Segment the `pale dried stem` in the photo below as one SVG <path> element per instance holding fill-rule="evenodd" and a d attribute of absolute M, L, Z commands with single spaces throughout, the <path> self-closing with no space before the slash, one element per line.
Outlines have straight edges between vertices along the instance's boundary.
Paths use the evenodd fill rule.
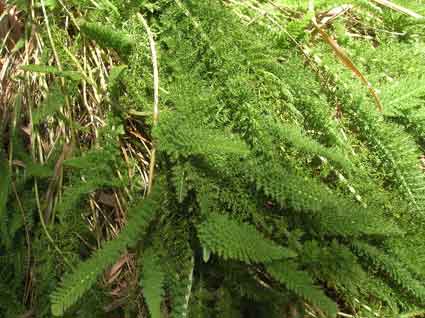
<path fill-rule="evenodd" d="M 153 71 L 154 87 L 154 94 L 153 117 L 153 124 L 154 128 L 157 124 L 159 119 L 159 74 L 157 54 L 156 47 L 153 34 L 148 24 L 142 14 L 138 13 L 137 16 L 140 21 L 143 25 L 147 33 L 148 38 L 150 46 Z M 149 170 L 148 191 L 147 189 L 148 195 L 152 188 L 154 175 L 156 156 L 156 148 L 154 143 L 152 143 L 151 157 Z"/>

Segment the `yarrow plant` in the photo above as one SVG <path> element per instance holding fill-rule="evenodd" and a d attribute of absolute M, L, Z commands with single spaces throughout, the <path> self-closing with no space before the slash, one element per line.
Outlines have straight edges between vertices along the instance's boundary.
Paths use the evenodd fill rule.
<path fill-rule="evenodd" d="M 0 116 L 0 264 L 0 311 L 7 317 L 338 317 L 419 317 L 425 305 L 425 206 L 425 177 L 423 172 L 425 75 L 424 2 L 336 1 L 144 0 L 38 1 L 0 1 L 1 26 L 8 26 L 0 53 L 1 79 L 6 87 Z M 19 22 L 23 29 L 20 39 L 10 37 Z"/>

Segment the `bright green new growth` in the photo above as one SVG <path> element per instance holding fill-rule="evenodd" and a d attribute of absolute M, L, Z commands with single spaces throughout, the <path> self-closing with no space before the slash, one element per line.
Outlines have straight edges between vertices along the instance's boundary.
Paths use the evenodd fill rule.
<path fill-rule="evenodd" d="M 265 238 L 251 225 L 240 223 L 230 219 L 227 216 L 218 214 L 211 214 L 205 222 L 198 226 L 198 236 L 204 248 L 213 252 L 225 259 L 233 259 L 243 261 L 247 263 L 264 263 L 280 259 L 295 257 L 297 254 L 285 247 L 280 246 Z"/>
<path fill-rule="evenodd" d="M 104 25 L 100 25 L 95 23 L 84 22 L 80 25 L 82 33 L 91 39 L 95 40 L 100 46 L 117 50 L 119 53 L 126 54 L 130 53 L 132 46 L 132 42 L 128 35 L 122 32 L 119 32 L 110 27 Z"/>
<path fill-rule="evenodd" d="M 79 81 L 83 78 L 82 77 L 80 73 L 76 71 L 62 71 L 58 68 L 46 65 L 38 64 L 34 64 L 30 65 L 27 65 L 21 66 L 22 69 L 29 72 L 47 74 L 51 74 L 55 75 L 59 77 L 63 77 L 72 81 Z"/>

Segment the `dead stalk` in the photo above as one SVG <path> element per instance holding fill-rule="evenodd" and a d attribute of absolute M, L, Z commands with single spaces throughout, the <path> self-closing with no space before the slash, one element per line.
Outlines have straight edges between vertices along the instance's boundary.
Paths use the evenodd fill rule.
<path fill-rule="evenodd" d="M 153 117 L 153 124 L 154 128 L 157 124 L 159 119 L 159 75 L 157 54 L 156 47 L 154 39 L 153 34 L 148 24 L 142 14 L 138 13 L 137 16 L 140 21 L 143 25 L 147 33 L 148 38 L 150 46 L 153 71 L 154 85 L 154 94 Z M 149 169 L 148 194 L 149 194 L 152 188 L 153 182 L 155 165 L 156 157 L 156 148 L 154 143 L 152 143 L 151 157 Z"/>

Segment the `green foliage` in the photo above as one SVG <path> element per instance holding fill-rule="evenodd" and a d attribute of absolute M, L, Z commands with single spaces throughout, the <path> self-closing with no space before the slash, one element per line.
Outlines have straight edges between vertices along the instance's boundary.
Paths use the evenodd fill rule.
<path fill-rule="evenodd" d="M 274 136 L 281 138 L 281 140 L 286 140 L 300 151 L 306 153 L 324 157 L 330 160 L 341 168 L 348 172 L 349 172 L 351 167 L 351 163 L 343 157 L 344 156 L 337 147 L 333 148 L 327 148 L 325 147 L 315 140 L 304 135 L 301 129 L 295 126 L 283 124 L 281 123 L 280 125 L 276 125 L 276 130 L 272 131 L 277 134 Z"/>
<path fill-rule="evenodd" d="M 139 317 L 293 317 L 306 315 L 307 310 L 319 317 L 335 317 L 340 310 L 344 315 L 398 317 L 425 306 L 425 239 L 424 222 L 425 184 L 422 154 L 425 146 L 423 25 L 412 18 L 363 0 L 352 2 L 353 8 L 342 7 L 347 1 L 315 1 L 316 19 L 328 18 L 328 10 L 347 8 L 322 27 L 344 47 L 356 65 L 380 93 L 384 110 L 378 113 L 365 87 L 338 60 L 310 23 L 314 13 L 308 9 L 309 1 L 266 1 L 120 0 L 71 0 L 67 2 L 46 1 L 47 18 L 39 8 L 18 2 L 28 20 L 24 42 L 25 64 L 10 83 L 24 84 L 1 119 L 0 154 L 0 310 L 10 317 L 32 312 L 38 317 L 64 316 L 99 317 L 112 316 Z M 159 67 L 159 122 L 152 120 L 154 96 L 153 58 L 146 32 L 136 14 L 143 14 L 153 33 Z M 120 267 L 104 284 L 96 283 L 109 266 L 115 272 L 118 260 L 125 252 L 130 263 L 136 258 L 138 266 Z M 153 175 L 154 186 L 151 194 L 147 184 Z M 424 12 L 418 3 L 410 8 Z M 40 51 L 40 55 L 32 58 L 27 54 Z"/>
<path fill-rule="evenodd" d="M 327 286 L 331 286 L 344 297 L 346 293 L 359 298 L 362 289 L 367 289 L 366 285 L 369 278 L 368 274 L 364 271 L 360 264 L 359 260 L 348 247 L 334 240 L 329 244 L 322 246 L 316 241 L 311 241 L 303 243 L 301 260 L 300 262 L 304 268 L 308 268 L 311 273 L 321 281 L 326 281 Z M 352 299 L 347 299 L 347 301 L 352 301 Z"/>
<path fill-rule="evenodd" d="M 139 283 L 142 288 L 144 297 L 148 305 L 149 311 L 152 318 L 161 318 L 161 304 L 164 294 L 163 288 L 164 280 L 164 273 L 161 267 L 160 259 L 157 256 L 152 249 L 144 251 L 143 256 L 142 265 L 141 278 Z"/>
<path fill-rule="evenodd" d="M 379 149 L 386 160 L 388 165 L 392 168 L 393 175 L 389 176 L 397 179 L 400 190 L 404 195 L 413 211 L 423 213 L 423 201 L 425 198 L 425 179 L 418 162 L 420 152 L 413 139 L 405 133 L 398 127 L 394 125 L 388 125 L 388 127 L 382 130 L 383 135 L 382 136 L 383 144 L 376 140 Z"/>
<path fill-rule="evenodd" d="M 127 67 L 126 65 L 122 65 L 114 67 L 113 67 L 110 72 L 108 84 L 108 89 L 112 98 L 113 102 L 117 99 L 120 93 L 120 87 L 119 83 L 122 76 Z"/>
<path fill-rule="evenodd" d="M 32 64 L 34 65 L 27 65 L 21 66 L 22 69 L 26 71 L 31 72 L 45 74 L 52 74 L 57 76 L 66 78 L 73 81 L 79 81 L 83 78 L 82 77 L 80 73 L 76 71 L 62 71 L 55 67 L 46 65 L 36 64 Z"/>
<path fill-rule="evenodd" d="M 32 117 L 34 126 L 38 124 L 42 121 L 48 116 L 51 116 L 58 112 L 65 102 L 65 98 L 58 87 L 57 87 L 50 90 L 48 95 L 40 107 L 40 108 L 33 112 Z"/>
<path fill-rule="evenodd" d="M 52 307 L 52 313 L 56 316 L 61 316 L 74 304 L 96 283 L 97 279 L 107 267 L 117 260 L 121 253 L 123 253 L 127 247 L 135 244 L 144 234 L 158 209 L 159 193 L 154 193 L 151 197 L 144 200 L 133 208 L 127 226 L 123 229 L 118 238 L 107 242 L 101 249 L 97 250 L 93 256 L 87 261 L 80 264 L 74 272 L 66 276 L 62 282 L 60 287 L 51 295 Z"/>
<path fill-rule="evenodd" d="M 336 304 L 330 299 L 319 289 L 313 285 L 313 280 L 308 274 L 303 271 L 297 270 L 293 263 L 286 262 L 275 262 L 267 266 L 267 271 L 279 282 L 283 284 L 297 295 L 317 306 L 324 312 L 327 317 L 336 317 L 337 311 Z"/>
<path fill-rule="evenodd" d="M 170 316 L 173 318 L 182 318 L 187 317 L 189 310 L 189 306 L 192 295 L 192 289 L 193 285 L 195 260 L 191 249 L 187 242 L 181 241 L 176 243 L 175 250 L 170 252 L 169 255 L 171 262 L 168 266 L 168 273 L 167 278 L 168 292 L 171 303 Z"/>
<path fill-rule="evenodd" d="M 419 302 L 423 302 L 425 295 L 425 289 L 421 282 L 415 279 L 413 275 L 405 267 L 401 262 L 393 259 L 375 247 L 361 242 L 353 242 L 353 248 L 360 256 L 369 260 L 372 266 L 385 273 L 397 284 L 403 288 L 411 295 L 416 298 Z"/>
<path fill-rule="evenodd" d="M 0 218 L 3 218 L 6 212 L 10 185 L 10 173 L 8 164 L 6 160 L 1 155 L 1 151 L 0 154 L 0 173 L 1 177 L 0 186 Z"/>
<path fill-rule="evenodd" d="M 224 134 L 213 129 L 201 128 L 196 127 L 184 118 L 180 118 L 174 114 L 171 116 L 163 116 L 161 124 L 156 130 L 156 134 L 161 140 L 159 149 L 172 155 L 188 156 L 199 155 L 228 154 L 233 154 L 242 156 L 248 153 L 246 146 L 238 139 L 230 134 Z"/>
<path fill-rule="evenodd" d="M 225 259 L 234 259 L 246 262 L 268 262 L 284 258 L 288 258 L 297 256 L 294 252 L 284 247 L 277 245 L 271 241 L 264 238 L 252 225 L 240 224 L 223 215 L 217 214 L 211 214 L 205 222 L 198 227 L 198 235 L 203 247 L 217 254 Z"/>
<path fill-rule="evenodd" d="M 254 176 L 257 188 L 262 190 L 279 204 L 283 207 L 290 207 L 296 211 L 311 212 L 307 216 L 313 218 L 315 226 L 318 226 L 320 231 L 324 231 L 330 234 L 335 234 L 345 236 L 357 236 L 365 234 L 374 235 L 393 235 L 401 232 L 393 223 L 388 221 L 371 209 L 364 208 L 360 205 L 341 197 L 309 177 L 286 172 L 284 168 L 270 162 L 261 162 L 254 165 L 252 176 Z M 263 169 L 255 169 L 256 166 L 261 166 Z M 372 225 L 379 223 L 379 227 Z M 280 181 L 285 179 L 285 183 Z"/>
<path fill-rule="evenodd" d="M 100 46 L 107 48 L 111 48 L 116 50 L 122 54 L 127 54 L 131 51 L 132 47 L 132 42 L 128 35 L 122 32 L 117 31 L 110 27 L 97 23 L 83 22 L 80 26 L 83 33 L 89 38 L 96 41 Z"/>

